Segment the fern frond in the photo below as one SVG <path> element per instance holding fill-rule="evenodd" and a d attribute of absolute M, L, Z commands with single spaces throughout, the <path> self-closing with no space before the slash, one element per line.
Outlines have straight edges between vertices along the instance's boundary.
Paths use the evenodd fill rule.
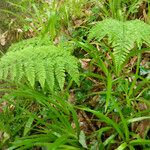
<path fill-rule="evenodd" d="M 37 82 L 38 80 L 40 84 L 43 89 L 44 89 L 46 78 L 46 69 L 44 64 L 46 63 L 42 60 L 37 60 L 39 61 L 35 61 L 35 65 L 36 75 Z"/>
<path fill-rule="evenodd" d="M 139 20 L 126 21 L 124 22 L 112 19 L 106 19 L 102 21 L 101 21 L 94 26 L 90 31 L 88 39 L 90 40 L 94 39 L 99 41 L 106 37 L 108 38 L 108 43 L 111 44 L 111 45 L 113 49 L 113 53 L 115 60 L 114 64 L 115 63 L 116 72 L 118 75 L 122 68 L 122 64 L 123 64 L 127 56 L 130 52 L 130 50 L 134 48 L 136 44 L 140 50 L 142 43 L 144 43 L 149 46 L 150 46 L 150 25 L 147 24 Z"/>
<path fill-rule="evenodd" d="M 28 62 L 25 62 L 24 65 L 24 71 L 25 75 L 27 78 L 32 88 L 33 87 L 34 89 L 35 77 L 35 72 L 34 65 L 32 60 L 28 60 Z M 15 65 L 18 66 L 18 64 Z"/>
<path fill-rule="evenodd" d="M 49 36 L 44 36 L 46 37 L 37 37 L 31 38 L 27 40 L 23 40 L 17 43 L 15 43 L 12 45 L 11 46 L 9 49 L 9 51 L 16 51 L 24 49 L 26 47 L 27 48 L 28 47 L 33 48 L 41 46 L 47 46 L 52 45 L 52 43 L 48 37 Z"/>
<path fill-rule="evenodd" d="M 35 37 L 35 42 L 34 44 L 34 39 L 30 40 L 26 40 L 20 43 L 18 43 L 18 48 L 16 43 L 15 46 L 10 47 L 10 49 L 0 60 L 0 78 L 2 79 L 6 79 L 8 78 L 15 81 L 15 82 L 19 82 L 26 79 L 26 83 L 27 81 L 33 89 L 36 81 L 38 81 L 43 89 L 44 89 L 46 85 L 47 85 L 50 91 L 53 91 L 55 84 L 56 80 L 61 90 L 63 90 L 64 85 L 65 81 L 65 73 L 68 72 L 68 73 L 73 79 L 77 84 L 79 80 L 78 63 L 77 59 L 73 56 L 72 56 L 70 52 L 65 50 L 64 48 L 53 46 L 55 45 L 49 44 L 48 43 L 45 45 L 40 43 L 38 39 L 36 38 Z M 30 44 L 32 40 L 32 44 L 30 46 L 29 42 Z M 20 45 L 23 44 L 25 45 Z"/>
<path fill-rule="evenodd" d="M 23 76 L 23 67 L 22 62 L 21 64 L 17 64 L 12 66 L 12 67 L 15 66 L 16 68 L 16 74 L 14 78 L 11 79 L 14 80 L 15 80 L 19 83 L 21 80 Z M 12 74 L 14 71 L 11 71 Z M 12 76 L 12 75 L 11 74 L 11 76 Z"/>
<path fill-rule="evenodd" d="M 57 61 L 55 64 L 55 75 L 61 90 L 63 90 L 63 88 L 65 81 L 65 62 L 60 56 L 59 58 L 58 56 Z"/>
<path fill-rule="evenodd" d="M 54 71 L 54 66 L 53 62 L 52 62 L 49 60 L 48 59 L 45 63 L 46 73 L 46 81 L 47 85 L 51 92 L 52 90 L 53 92 L 55 82 Z"/>
<path fill-rule="evenodd" d="M 78 76 L 79 74 L 77 60 L 76 59 L 72 59 L 73 56 L 69 57 L 66 61 L 67 61 L 65 65 L 65 68 L 68 73 L 77 84 L 79 84 L 79 77 Z M 70 62 L 71 61 L 71 63 L 67 63 Z"/>

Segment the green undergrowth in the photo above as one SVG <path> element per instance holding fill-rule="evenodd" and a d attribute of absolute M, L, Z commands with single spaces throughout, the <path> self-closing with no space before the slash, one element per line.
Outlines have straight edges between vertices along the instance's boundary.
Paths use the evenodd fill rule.
<path fill-rule="evenodd" d="M 104 1 L 88 0 L 75 0 L 53 1 L 39 0 L 38 2 L 33 0 L 13 1 L 8 0 L 5 7 L 0 11 L 12 17 L 16 21 L 11 22 L 11 30 L 19 28 L 27 39 L 23 39 L 16 43 L 12 43 L 6 53 L 2 53 L 0 59 L 0 149 L 5 150 L 39 150 L 87 150 L 148 150 L 150 146 L 150 60 L 149 62 L 150 52 L 149 1 L 129 0 L 122 1 L 118 0 Z M 11 7 L 16 9 L 6 9 Z"/>

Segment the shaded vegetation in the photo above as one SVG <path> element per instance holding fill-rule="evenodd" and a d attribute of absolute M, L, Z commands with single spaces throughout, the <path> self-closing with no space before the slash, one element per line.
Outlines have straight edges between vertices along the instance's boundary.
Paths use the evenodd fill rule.
<path fill-rule="evenodd" d="M 2 18 L 0 22 L 0 112 L 0 149 L 15 150 L 27 149 L 38 150 L 54 150 L 58 149 L 67 150 L 80 150 L 84 149 L 95 150 L 146 150 L 150 149 L 150 62 L 150 2 L 147 0 L 60 0 L 22 0 L 18 1 L 6 0 L 0 1 L 0 16 L 2 13 Z"/>

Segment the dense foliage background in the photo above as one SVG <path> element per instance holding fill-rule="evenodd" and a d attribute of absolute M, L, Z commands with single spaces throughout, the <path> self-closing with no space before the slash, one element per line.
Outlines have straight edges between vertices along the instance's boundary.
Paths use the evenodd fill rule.
<path fill-rule="evenodd" d="M 0 149 L 5 150 L 21 150 L 25 149 L 40 150 L 80 150 L 84 149 L 95 150 L 146 150 L 150 149 L 150 4 L 149 0 L 0 0 L 0 14 L 1 18 L 0 23 Z"/>

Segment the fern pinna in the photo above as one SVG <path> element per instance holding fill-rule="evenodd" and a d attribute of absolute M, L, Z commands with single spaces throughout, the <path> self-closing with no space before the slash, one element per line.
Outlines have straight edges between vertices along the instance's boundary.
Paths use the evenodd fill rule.
<path fill-rule="evenodd" d="M 108 37 L 108 43 L 111 44 L 111 45 L 113 49 L 114 63 L 115 63 L 116 73 L 119 74 L 122 68 L 122 64 L 123 64 L 127 56 L 130 52 L 130 50 L 134 48 L 136 44 L 136 47 L 137 45 L 138 49 L 141 49 L 142 43 L 146 44 L 146 45 L 150 46 L 150 25 L 147 24 L 142 21 L 138 20 L 124 21 L 125 22 L 112 19 L 105 19 L 105 20 L 98 22 L 89 32 L 89 40 L 90 40 L 94 39 L 99 41 L 106 37 Z"/>
<path fill-rule="evenodd" d="M 65 77 L 66 73 L 67 72 L 78 85 L 79 81 L 78 62 L 75 57 L 71 55 L 70 51 L 65 49 L 62 47 L 57 47 L 55 46 L 47 40 L 42 39 L 38 38 L 32 38 L 34 39 L 25 40 L 16 44 L 12 45 L 6 54 L 0 60 L 0 79 L 6 79 L 8 78 L 16 82 L 19 82 L 23 80 L 27 81 L 34 89 L 35 83 L 37 80 L 40 84 L 42 88 L 44 88 L 46 84 L 52 92 L 53 88 L 54 89 L 55 82 L 56 84 L 57 82 L 61 90 L 63 89 L 65 81 Z"/>

